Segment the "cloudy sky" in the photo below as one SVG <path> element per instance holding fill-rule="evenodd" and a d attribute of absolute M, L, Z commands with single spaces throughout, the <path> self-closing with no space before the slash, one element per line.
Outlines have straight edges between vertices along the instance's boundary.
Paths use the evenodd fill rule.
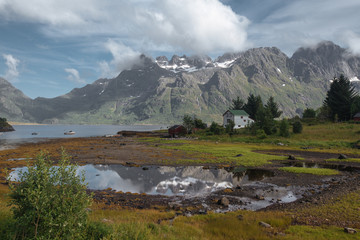
<path fill-rule="evenodd" d="M 170 57 L 174 54 L 183 55 L 206 54 L 214 58 L 228 51 L 241 51 L 254 47 L 277 46 L 290 57 L 299 46 L 311 46 L 323 40 L 329 40 L 343 47 L 347 48 L 355 54 L 360 54 L 360 23 L 359 18 L 360 0 L 222 0 L 60 0 L 0 0 L 0 76 L 6 79 L 30 97 L 55 97 L 66 93 L 76 87 L 81 87 L 100 78 L 109 78 L 117 76 L 121 70 L 128 68 L 130 63 L 141 53 L 154 57 L 161 55 Z"/>

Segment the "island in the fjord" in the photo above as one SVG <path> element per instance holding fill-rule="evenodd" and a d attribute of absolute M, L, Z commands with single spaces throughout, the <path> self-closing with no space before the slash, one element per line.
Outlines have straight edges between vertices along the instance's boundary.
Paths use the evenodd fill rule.
<path fill-rule="evenodd" d="M 6 132 L 15 131 L 15 129 L 8 123 L 6 118 L 0 118 L 0 132 Z"/>

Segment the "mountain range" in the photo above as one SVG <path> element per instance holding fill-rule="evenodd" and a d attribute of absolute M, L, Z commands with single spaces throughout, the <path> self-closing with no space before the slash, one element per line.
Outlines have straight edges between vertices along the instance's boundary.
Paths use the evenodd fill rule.
<path fill-rule="evenodd" d="M 260 95 L 264 102 L 272 95 L 285 116 L 301 115 L 305 108 L 317 108 L 321 106 L 332 79 L 342 74 L 349 78 L 356 88 L 360 90 L 360 57 L 351 54 L 345 49 L 331 42 L 323 42 L 311 48 L 299 48 L 290 58 L 276 47 L 253 48 L 243 52 L 235 53 L 227 53 L 214 60 L 207 56 L 174 56 L 169 60 L 165 55 L 153 59 L 141 54 L 139 62 L 129 70 L 124 70 L 116 77 L 112 79 L 100 79 L 81 88 L 76 88 L 64 95 L 53 98 L 40 98 L 32 99 L 26 96 L 4 79 L 0 77 L 0 117 L 4 117 L 11 121 L 47 123 L 98 124 L 170 124 L 181 121 L 184 114 L 194 115 L 208 122 L 214 121 L 221 122 L 223 112 L 227 110 L 231 104 L 231 100 L 238 96 L 246 100 L 250 93 Z"/>

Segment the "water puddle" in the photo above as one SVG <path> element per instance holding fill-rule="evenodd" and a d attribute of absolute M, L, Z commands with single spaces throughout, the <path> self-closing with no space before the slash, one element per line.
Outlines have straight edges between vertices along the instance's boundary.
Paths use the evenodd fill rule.
<path fill-rule="evenodd" d="M 286 187 L 280 187 L 276 185 L 264 182 L 265 179 L 275 176 L 272 171 L 257 169 L 248 169 L 239 167 L 225 168 L 206 168 L 199 166 L 172 167 L 168 166 L 154 166 L 132 167 L 121 165 L 87 165 L 78 167 L 78 173 L 84 172 L 85 176 L 85 180 L 89 189 L 96 190 L 102 190 L 110 188 L 117 191 L 136 193 L 145 193 L 149 195 L 160 195 L 180 197 L 191 202 L 200 200 L 205 203 L 207 198 L 221 196 L 225 196 L 232 199 L 232 203 L 227 207 L 225 211 L 230 211 L 238 209 L 248 209 L 255 210 L 266 207 L 276 202 L 286 203 L 294 201 L 300 197 L 298 189 L 292 186 Z M 19 178 L 20 171 L 26 171 L 26 167 L 21 168 L 16 168 L 10 175 L 10 179 L 13 181 Z M 231 190 L 237 194 L 229 195 L 224 191 L 220 191 L 229 188 L 237 190 Z"/>
<path fill-rule="evenodd" d="M 85 172 L 85 179 L 89 189 L 97 190 L 101 190 L 109 188 L 118 191 L 135 193 L 158 194 L 171 196 L 176 195 L 190 195 L 195 196 L 202 195 L 227 188 L 230 188 L 250 183 L 254 181 L 260 181 L 267 177 L 272 176 L 272 172 L 263 170 L 247 169 L 243 168 L 221 169 L 214 168 L 206 169 L 200 166 L 172 167 L 164 166 L 131 167 L 120 165 L 87 165 L 78 167 L 78 172 Z M 17 179 L 20 171 L 26 171 L 26 167 L 21 168 L 17 168 L 11 174 L 11 180 Z"/>

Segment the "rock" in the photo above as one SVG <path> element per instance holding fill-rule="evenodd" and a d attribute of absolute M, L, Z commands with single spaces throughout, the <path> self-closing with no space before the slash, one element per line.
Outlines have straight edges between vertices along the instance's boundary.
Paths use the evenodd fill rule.
<path fill-rule="evenodd" d="M 244 219 L 243 215 L 238 215 L 237 218 L 238 220 L 242 221 Z"/>
<path fill-rule="evenodd" d="M 291 155 L 289 155 L 288 158 L 288 160 L 296 160 L 295 156 Z"/>
<path fill-rule="evenodd" d="M 264 196 L 260 195 L 256 195 L 255 198 L 259 200 L 264 200 Z"/>
<path fill-rule="evenodd" d="M 105 218 L 101 220 L 103 223 L 113 223 L 113 221 Z"/>
<path fill-rule="evenodd" d="M 234 157 L 239 157 L 244 156 L 242 154 L 238 154 Z"/>
<path fill-rule="evenodd" d="M 348 159 L 348 157 L 346 155 L 342 154 L 340 154 L 338 158 L 339 159 Z"/>
<path fill-rule="evenodd" d="M 182 205 L 180 203 L 176 202 L 169 202 L 168 204 L 169 208 L 175 210 L 175 211 L 179 211 L 181 209 Z"/>
<path fill-rule="evenodd" d="M 347 233 L 351 234 L 355 234 L 358 232 L 356 230 L 352 228 L 344 227 L 344 232 Z"/>
<path fill-rule="evenodd" d="M 228 199 L 229 198 L 223 197 L 218 201 L 218 204 L 224 206 L 224 207 L 228 207 L 230 203 Z"/>
<path fill-rule="evenodd" d="M 267 228 L 271 228 L 273 227 L 269 224 L 261 221 L 260 223 L 259 221 L 259 225 L 262 227 Z"/>

